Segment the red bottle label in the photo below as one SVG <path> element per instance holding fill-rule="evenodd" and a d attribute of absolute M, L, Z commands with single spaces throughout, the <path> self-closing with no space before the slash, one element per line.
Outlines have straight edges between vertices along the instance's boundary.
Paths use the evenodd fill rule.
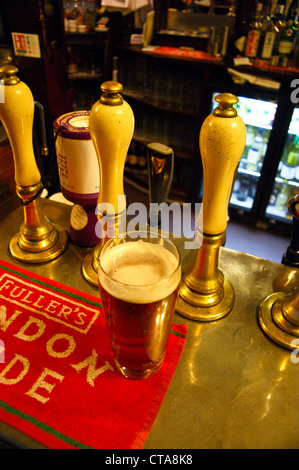
<path fill-rule="evenodd" d="M 248 57 L 256 57 L 257 53 L 260 35 L 260 31 L 257 30 L 253 30 L 249 32 L 246 45 L 245 54 Z"/>

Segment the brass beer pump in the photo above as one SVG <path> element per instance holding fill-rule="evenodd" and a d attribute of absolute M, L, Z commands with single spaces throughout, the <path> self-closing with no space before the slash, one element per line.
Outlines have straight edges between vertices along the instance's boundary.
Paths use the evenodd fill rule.
<path fill-rule="evenodd" d="M 182 316 L 199 321 L 213 321 L 221 318 L 230 312 L 234 304 L 234 290 L 232 284 L 218 267 L 219 251 L 225 241 L 228 216 L 228 206 L 234 180 L 234 176 L 245 145 L 246 135 L 246 127 L 233 105 L 238 102 L 238 98 L 230 93 L 223 93 L 214 98 L 220 105 L 205 120 L 200 131 L 199 142 L 203 165 L 204 189 L 201 212 L 198 218 L 195 234 L 195 239 L 201 242 L 193 269 L 183 278 L 179 293 L 176 310 Z"/>
<path fill-rule="evenodd" d="M 120 93 L 123 87 L 118 81 L 106 81 L 101 86 L 102 94 L 100 98 L 93 106 L 89 115 L 89 125 L 90 135 L 95 148 L 99 164 L 99 170 L 100 178 L 98 204 L 98 229 L 102 226 L 101 242 L 83 259 L 82 272 L 86 280 L 94 286 L 98 286 L 98 258 L 101 248 L 105 241 L 125 229 L 126 203 L 124 192 L 123 176 L 126 157 L 133 135 L 135 122 L 133 112 L 129 104 L 125 101 Z"/>
<path fill-rule="evenodd" d="M 24 221 L 21 225 L 18 233 L 13 236 L 9 244 L 10 253 L 17 260 L 28 263 L 42 263 L 55 259 L 66 249 L 68 240 L 66 231 L 52 222 L 45 214 L 40 197 L 43 187 L 39 170 L 36 163 L 33 147 L 33 135 L 34 101 L 31 91 L 28 86 L 17 77 L 18 69 L 12 65 L 3 65 L 0 70 L 4 87 L 4 102 L 0 103 L 0 118 L 10 141 L 13 154 L 15 170 L 16 193 L 23 202 Z"/>
<path fill-rule="evenodd" d="M 280 291 L 272 293 L 263 300 L 259 307 L 258 316 L 259 324 L 266 335 L 277 344 L 289 350 L 293 350 L 299 348 L 299 284 L 297 279 L 291 292 Z M 286 252 L 283 256 L 282 263 L 298 269 L 299 263 L 299 193 L 288 202 L 288 207 L 290 212 L 293 217 L 293 234 L 291 243 Z M 280 287 L 286 287 L 282 283 Z M 293 273 L 288 277 L 291 279 Z M 294 277 L 296 280 L 296 273 Z"/>

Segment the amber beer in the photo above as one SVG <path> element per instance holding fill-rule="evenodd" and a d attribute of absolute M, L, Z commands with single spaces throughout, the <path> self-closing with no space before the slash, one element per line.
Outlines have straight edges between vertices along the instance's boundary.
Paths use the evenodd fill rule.
<path fill-rule="evenodd" d="M 179 282 L 181 277 L 180 255 L 174 244 L 168 240 L 160 237 L 156 238 L 145 237 L 136 239 L 127 234 L 122 238 L 110 239 L 102 249 L 99 258 L 99 290 L 103 305 L 105 318 L 111 341 L 115 363 L 120 372 L 128 378 L 137 379 L 148 377 L 158 370 L 162 364 L 174 314 Z"/>

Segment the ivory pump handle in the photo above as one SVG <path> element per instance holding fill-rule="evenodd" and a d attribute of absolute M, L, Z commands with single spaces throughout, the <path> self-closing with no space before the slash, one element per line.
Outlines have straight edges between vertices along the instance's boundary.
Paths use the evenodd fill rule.
<path fill-rule="evenodd" d="M 238 103 L 238 98 L 232 94 L 226 93 L 222 93 L 214 99 L 221 104 L 205 120 L 201 128 L 199 139 L 200 150 L 203 165 L 204 183 L 204 190 L 202 204 L 203 233 L 213 235 L 220 234 L 226 230 L 228 217 L 227 213 L 234 178 L 234 174 L 244 149 L 246 138 L 246 127 L 242 119 L 238 116 L 233 104 Z"/>
<path fill-rule="evenodd" d="M 122 212 L 125 208 L 125 203 L 123 177 L 125 162 L 130 143 L 132 139 L 134 130 L 134 117 L 132 109 L 119 93 L 122 89 L 122 85 L 118 82 L 114 81 L 107 81 L 102 84 L 101 88 L 104 93 L 101 97 L 93 106 L 89 115 L 89 131 L 95 148 L 99 163 L 100 185 L 98 204 L 103 204 L 107 203 L 113 206 L 115 214 Z M 123 199 L 119 208 L 119 195 Z M 109 215 L 109 208 L 107 205 L 107 212 Z"/>
<path fill-rule="evenodd" d="M 23 186 L 32 186 L 36 184 L 42 179 L 36 163 L 33 147 L 33 129 L 34 107 L 34 100 L 31 91 L 28 86 L 24 83 L 15 75 L 19 70 L 11 65 L 6 65 L 0 68 L 0 72 L 3 76 L 2 80 L 4 84 L 4 102 L 0 104 L 0 118 L 9 139 L 13 154 L 15 170 L 15 180 L 18 185 Z"/>

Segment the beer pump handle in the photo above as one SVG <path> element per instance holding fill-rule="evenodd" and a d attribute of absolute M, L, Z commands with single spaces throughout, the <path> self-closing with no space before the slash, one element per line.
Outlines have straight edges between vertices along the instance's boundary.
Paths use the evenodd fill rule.
<path fill-rule="evenodd" d="M 258 311 L 258 320 L 261 327 L 265 334 L 278 345 L 290 350 L 294 350 L 298 347 L 299 317 L 299 284 L 296 269 L 292 269 L 284 274 L 280 273 L 277 279 L 273 281 L 273 287 L 276 283 L 278 290 L 269 295 L 261 301 Z M 293 233 L 290 245 L 283 256 L 281 263 L 294 268 L 299 268 L 299 193 L 289 200 L 288 207 L 290 212 L 293 217 Z"/>
<path fill-rule="evenodd" d="M 233 308 L 235 296 L 232 284 L 219 267 L 219 256 L 220 248 L 225 241 L 226 229 L 228 218 L 228 207 L 236 169 L 245 146 L 246 136 L 246 127 L 233 105 L 238 102 L 238 98 L 234 95 L 227 93 L 222 93 L 214 98 L 220 105 L 205 120 L 201 128 L 199 139 L 200 150 L 203 165 L 204 189 L 202 204 L 195 231 L 195 240 L 200 242 L 194 266 L 191 272 L 187 274 L 181 286 L 176 309 L 179 313 L 188 318 L 199 321 L 213 321 L 218 320 L 229 313 Z"/>
<path fill-rule="evenodd" d="M 89 131 L 96 153 L 99 165 L 99 191 L 97 211 L 97 217 L 102 227 L 101 240 L 92 252 L 85 257 L 82 266 L 82 271 L 86 280 L 97 287 L 98 284 L 98 261 L 100 250 L 106 240 L 119 233 L 125 229 L 126 213 L 126 203 L 123 180 L 124 168 L 128 150 L 133 136 L 134 128 L 134 115 L 131 108 L 121 95 L 122 85 L 116 81 L 108 81 L 101 84 L 102 96 L 93 106 L 89 114 Z"/>
<path fill-rule="evenodd" d="M 238 102 L 238 98 L 230 93 L 222 93 L 214 98 L 220 105 L 205 120 L 201 128 L 199 139 L 200 149 L 203 167 L 204 181 L 204 190 L 202 204 L 202 217 L 198 219 L 203 221 L 203 230 L 199 230 L 208 235 L 216 235 L 225 232 L 228 219 L 228 208 L 235 171 L 244 149 L 246 137 L 246 128 L 244 122 L 237 114 L 237 110 L 232 106 Z"/>
<path fill-rule="evenodd" d="M 43 263 L 57 258 L 66 248 L 68 243 L 67 234 L 63 228 L 56 225 L 46 216 L 42 206 L 40 197 L 43 187 L 39 170 L 36 163 L 33 147 L 33 122 L 35 105 L 30 88 L 16 76 L 18 69 L 12 65 L 5 65 L 0 68 L 0 72 L 4 86 L 4 98 L 0 104 L 0 118 L 10 141 L 14 160 L 16 188 L 17 195 L 22 199 L 24 219 L 18 231 L 11 239 L 9 243 L 9 249 L 12 256 L 17 260 L 28 263 Z"/>
<path fill-rule="evenodd" d="M 299 193 L 288 201 L 288 207 L 291 214 L 293 218 L 293 230 L 292 237 L 290 245 L 287 249 L 286 253 L 284 253 L 282 260 L 282 264 L 284 264 L 297 268 L 299 267 Z"/>
<path fill-rule="evenodd" d="M 163 144 L 155 142 L 147 144 L 146 151 L 148 166 L 149 187 L 150 219 L 151 224 L 158 226 L 162 225 L 161 224 L 160 212 L 158 207 L 154 207 L 154 204 L 158 206 L 162 203 L 165 202 L 168 196 L 172 182 L 174 165 L 174 154 L 173 149 Z"/>
<path fill-rule="evenodd" d="M 17 184 L 23 187 L 27 187 L 35 185 L 40 181 L 41 177 L 39 170 L 36 163 L 33 147 L 33 129 L 34 107 L 34 101 L 30 88 L 16 76 L 18 69 L 12 65 L 5 65 L 1 67 L 0 72 L 4 86 L 4 102 L 0 103 L 0 119 L 9 138 L 13 154 L 15 170 L 15 180 Z"/>
<path fill-rule="evenodd" d="M 105 204 L 108 216 L 112 205 L 116 214 L 125 210 L 125 202 L 123 180 L 124 167 L 127 154 L 134 130 L 134 117 L 132 109 L 120 94 L 122 86 L 119 82 L 113 81 L 106 81 L 101 86 L 101 90 L 104 92 L 100 98 L 93 106 L 90 112 L 89 119 L 89 125 L 90 135 L 94 145 L 99 163 L 100 185 L 98 204 Z"/>

